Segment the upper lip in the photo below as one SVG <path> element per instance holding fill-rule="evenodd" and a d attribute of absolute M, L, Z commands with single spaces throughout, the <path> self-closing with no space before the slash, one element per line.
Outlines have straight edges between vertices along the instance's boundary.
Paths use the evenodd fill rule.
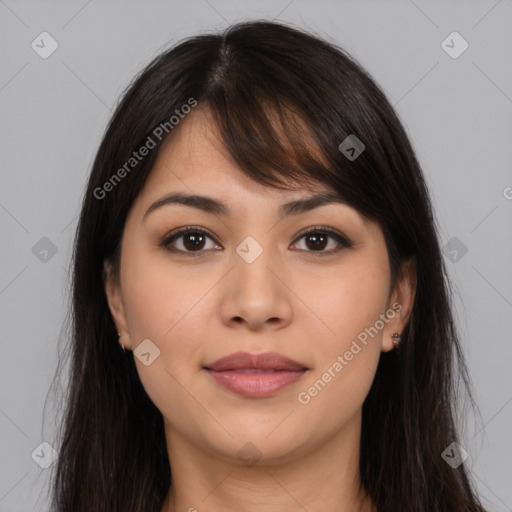
<path fill-rule="evenodd" d="M 206 369 L 217 371 L 235 370 L 242 369 L 260 369 L 262 370 L 269 369 L 294 371 L 307 370 L 305 366 L 289 358 L 274 352 L 269 352 L 257 354 L 252 354 L 245 352 L 238 352 L 221 358 L 214 362 L 205 366 Z"/>

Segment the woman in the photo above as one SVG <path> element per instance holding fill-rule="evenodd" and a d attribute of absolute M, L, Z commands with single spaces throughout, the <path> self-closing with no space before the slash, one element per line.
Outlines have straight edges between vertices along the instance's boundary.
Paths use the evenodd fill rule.
<path fill-rule="evenodd" d="M 53 503 L 57 512 L 102 511 L 311 511 L 483 511 L 463 461 L 454 412 L 456 375 L 462 378 L 472 401 L 465 365 L 451 311 L 449 289 L 427 187 L 407 135 L 382 91 L 362 68 L 340 48 L 294 28 L 272 22 L 248 22 L 231 26 L 223 35 L 202 35 L 186 40 L 153 60 L 136 78 L 117 107 L 95 159 L 83 203 L 74 249 L 72 362 L 69 393 L 53 490 Z"/>

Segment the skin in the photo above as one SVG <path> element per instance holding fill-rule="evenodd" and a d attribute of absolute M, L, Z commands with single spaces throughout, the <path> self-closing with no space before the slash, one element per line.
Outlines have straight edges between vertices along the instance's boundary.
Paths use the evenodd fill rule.
<path fill-rule="evenodd" d="M 356 210 L 344 204 L 328 204 L 303 214 L 280 218 L 277 210 L 283 202 L 312 195 L 309 189 L 278 190 L 253 182 L 225 155 L 207 115 L 196 109 L 162 149 L 146 183 L 129 214 L 122 239 L 120 283 L 111 276 L 109 263 L 104 263 L 108 276 L 105 287 L 111 312 L 126 349 L 135 350 L 142 340 L 150 339 L 161 353 L 148 367 L 134 357 L 142 385 L 163 416 L 173 483 L 161 512 L 234 510 L 250 512 L 324 511 L 375 511 L 374 505 L 359 485 L 359 451 L 362 404 L 370 389 L 381 351 L 393 350 L 391 333 L 402 332 L 409 316 L 415 293 L 415 273 L 412 265 L 405 265 L 395 287 L 391 289 L 389 262 L 383 234 L 378 224 L 366 222 Z M 261 352 L 274 351 L 294 359 L 310 369 L 299 381 L 268 398 L 245 398 L 220 387 L 202 367 L 236 351 Z M 305 405 L 298 402 L 298 393 L 306 391 L 348 350 L 358 334 L 374 324 L 396 301 L 403 307 L 386 324 L 321 391 Z M 152 202 L 173 191 L 209 195 L 225 202 L 234 215 L 223 217 L 181 205 L 167 205 L 142 218 Z M 191 239 L 181 236 L 173 241 L 174 253 L 159 245 L 159 241 L 176 228 L 193 225 L 210 232 L 197 257 L 185 254 Z M 332 238 L 318 250 L 304 237 L 298 238 L 299 231 L 314 226 L 327 226 L 347 236 L 354 246 L 331 252 L 340 245 Z M 235 248 L 249 235 L 261 245 L 263 253 L 250 265 L 238 255 Z M 262 458 L 253 465 L 244 464 L 236 455 L 248 441 L 256 447 Z M 315 192 L 328 189 L 317 183 Z"/>

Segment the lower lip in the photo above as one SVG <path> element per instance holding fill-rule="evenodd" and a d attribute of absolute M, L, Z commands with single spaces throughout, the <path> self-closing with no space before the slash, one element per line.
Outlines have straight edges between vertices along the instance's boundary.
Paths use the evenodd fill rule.
<path fill-rule="evenodd" d="M 226 371 L 215 371 L 206 369 L 206 371 L 222 386 L 242 396 L 256 398 L 269 396 L 281 390 L 299 380 L 306 372 L 306 370 L 300 371 L 278 371 L 267 373 L 240 373 L 232 370 Z"/>

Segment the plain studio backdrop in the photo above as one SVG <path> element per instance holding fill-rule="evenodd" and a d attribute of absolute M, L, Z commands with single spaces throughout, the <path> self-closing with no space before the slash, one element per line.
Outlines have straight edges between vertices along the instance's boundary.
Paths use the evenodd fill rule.
<path fill-rule="evenodd" d="M 44 495 L 50 470 L 43 467 L 52 460 L 52 447 L 45 444 L 55 430 L 54 413 L 43 426 L 43 407 L 57 364 L 57 344 L 69 301 L 68 274 L 74 233 L 86 178 L 115 101 L 133 76 L 158 53 L 183 38 L 247 19 L 276 19 L 303 28 L 342 46 L 370 72 L 396 109 L 409 134 L 428 183 L 439 223 L 447 266 L 455 287 L 456 318 L 482 418 L 480 423 L 470 416 L 465 426 L 464 447 L 469 455 L 465 463 L 472 471 L 485 506 L 492 512 L 512 511 L 512 442 L 510 436 L 512 421 L 512 347 L 510 329 L 512 309 L 512 0 L 456 1 L 397 0 L 393 1 L 219 0 L 159 1 L 28 1 L 0 0 L 1 61 L 0 66 L 0 221 L 2 245 L 0 260 L 1 355 L 0 360 L 0 512 L 48 511 Z"/>

